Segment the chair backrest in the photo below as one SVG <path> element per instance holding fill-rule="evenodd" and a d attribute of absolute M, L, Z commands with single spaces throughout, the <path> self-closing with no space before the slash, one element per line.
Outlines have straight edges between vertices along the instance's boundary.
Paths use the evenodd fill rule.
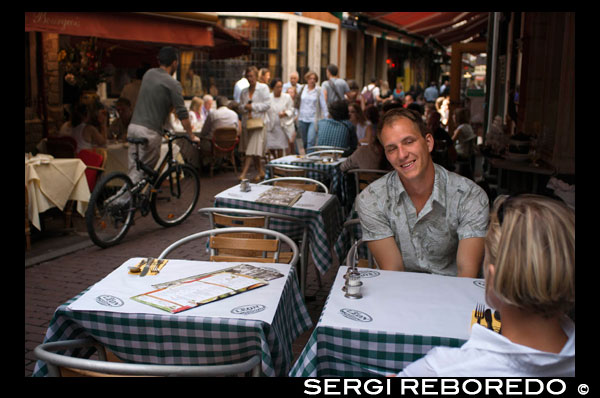
<path fill-rule="evenodd" d="M 319 146 L 312 146 L 307 148 L 306 152 L 309 154 L 313 152 L 319 151 L 338 150 L 343 152 L 349 149 L 350 148 L 346 148 L 334 146 L 328 146 L 323 145 Z"/>
<path fill-rule="evenodd" d="M 158 259 L 164 259 L 171 251 L 180 246 L 194 240 L 207 237 L 209 238 L 209 246 L 211 250 L 210 261 L 228 261 L 267 262 L 276 263 L 280 262 L 279 255 L 281 251 L 281 240 L 292 249 L 293 255 L 289 263 L 295 267 L 299 257 L 299 249 L 295 242 L 287 236 L 277 231 L 263 228 L 243 227 L 232 227 L 230 228 L 217 228 L 193 234 L 183 238 L 175 242 L 168 247 L 159 255 Z M 257 250 L 271 253 L 271 256 L 259 257 L 231 256 L 227 255 L 220 256 L 219 249 L 230 249 Z M 262 234 L 266 238 L 260 239 L 237 238 L 226 236 L 219 236 L 225 234 L 238 233 L 240 232 Z M 266 239 L 268 237 L 275 239 Z"/>
<path fill-rule="evenodd" d="M 223 127 L 216 129 L 213 133 L 213 137 L 212 141 L 213 145 L 213 153 L 215 154 L 232 152 L 239 141 L 239 137 L 237 135 L 237 129 L 234 127 Z"/>
<path fill-rule="evenodd" d="M 93 191 L 99 176 L 100 172 L 103 171 L 106 160 L 107 153 L 105 149 L 101 148 L 94 148 L 92 149 L 82 149 L 77 155 L 78 158 L 82 160 L 87 167 L 85 171 L 86 177 L 90 191 Z"/>
<path fill-rule="evenodd" d="M 349 220 L 344 223 L 343 227 L 350 235 L 350 239 L 351 247 L 348 252 L 346 258 L 346 265 L 350 266 L 355 263 L 357 267 L 379 268 L 371 253 L 368 249 L 367 242 L 363 242 L 361 238 L 362 234 L 360 221 L 357 217 Z"/>
<path fill-rule="evenodd" d="M 47 152 L 56 158 L 75 158 L 77 150 L 77 144 L 76 140 L 72 137 L 68 136 L 60 136 L 58 137 L 48 137 L 46 144 Z"/>
<path fill-rule="evenodd" d="M 355 241 L 348 252 L 345 263 L 349 267 L 372 268 L 379 268 L 379 267 L 369 251 L 365 241 L 361 239 Z M 359 252 L 363 245 L 367 252 L 367 258 L 361 257 Z"/>
<path fill-rule="evenodd" d="M 391 170 L 367 169 L 353 169 L 346 171 L 349 173 L 354 174 L 355 178 L 356 192 L 357 194 L 361 192 L 364 188 L 374 181 L 380 178 L 384 175 L 389 173 Z"/>
<path fill-rule="evenodd" d="M 308 158 L 318 158 L 331 157 L 337 160 L 338 158 L 342 157 L 344 150 L 330 149 L 329 150 L 325 150 L 315 151 L 308 154 L 307 155 Z"/>
<path fill-rule="evenodd" d="M 278 227 L 291 231 L 285 234 L 291 238 L 296 242 L 299 242 L 300 258 L 300 266 L 301 288 L 302 294 L 304 294 L 304 287 L 306 270 L 308 265 L 308 224 L 303 220 L 296 217 L 278 213 L 247 209 L 213 207 L 199 209 L 198 213 L 207 215 L 212 229 L 220 227 L 263 227 L 269 229 L 274 229 Z M 252 233 L 231 233 L 222 236 L 236 236 L 241 235 L 253 238 L 259 237 L 264 235 Z M 284 262 L 288 262 L 292 260 L 288 252 L 280 253 L 280 258 Z M 252 256 L 258 256 L 263 257 L 264 253 L 257 253 L 255 250 L 243 255 Z M 245 253 L 237 247 L 233 252 L 241 253 Z M 301 239 L 295 230 L 302 231 Z M 225 252 L 222 248 L 220 253 Z"/>
<path fill-rule="evenodd" d="M 224 365 L 156 365 L 115 362 L 108 362 L 104 360 L 105 356 L 103 346 L 92 338 L 87 338 L 46 343 L 39 345 L 34 349 L 34 353 L 38 359 L 43 361 L 47 364 L 49 376 L 56 377 L 77 376 L 100 377 L 131 376 L 205 376 L 209 377 L 222 376 L 231 376 L 252 372 L 252 376 L 260 376 L 261 357 L 257 354 L 242 362 Z M 71 350 L 94 347 L 99 351 L 100 360 L 74 357 L 66 354 L 58 354 L 53 351 Z"/>
<path fill-rule="evenodd" d="M 267 167 L 271 167 L 273 177 L 305 177 L 307 173 L 307 169 L 300 167 L 295 166 L 290 168 L 289 165 L 285 165 L 273 166 L 267 165 Z"/>
<path fill-rule="evenodd" d="M 329 189 L 326 185 L 319 181 L 314 179 L 303 177 L 280 177 L 261 181 L 257 185 L 267 185 L 282 186 L 296 188 L 301 189 L 307 191 L 316 191 L 320 188 L 324 193 L 329 193 Z"/>

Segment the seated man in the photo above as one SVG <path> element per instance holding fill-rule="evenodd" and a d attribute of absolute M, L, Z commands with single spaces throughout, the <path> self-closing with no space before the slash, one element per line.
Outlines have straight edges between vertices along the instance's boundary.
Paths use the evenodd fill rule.
<path fill-rule="evenodd" d="M 214 131 L 219 128 L 226 127 L 235 127 L 238 132 L 238 137 L 241 133 L 241 124 L 239 121 L 238 114 L 227 107 L 229 100 L 224 96 L 218 96 L 216 99 L 216 103 L 217 109 L 210 112 L 206 118 L 200 133 L 201 143 L 200 147 L 202 152 L 206 154 L 212 153 L 212 139 Z M 202 163 L 206 165 L 208 160 L 205 156 Z"/>
<path fill-rule="evenodd" d="M 356 207 L 362 226 L 363 240 L 368 241 L 368 247 L 381 268 L 387 270 L 409 271 L 478 278 L 484 253 L 484 238 L 488 227 L 489 201 L 484 191 L 474 182 L 434 164 L 430 153 L 434 146 L 434 138 L 427 131 L 420 115 L 416 112 L 397 107 L 384 114 L 378 136 L 387 157 L 394 170 L 368 186 L 356 199 Z"/>
<path fill-rule="evenodd" d="M 328 105 L 329 117 L 319 120 L 317 125 L 318 137 L 316 145 L 321 146 L 334 146 L 344 148 L 350 148 L 342 155 L 345 157 L 349 156 L 357 147 L 357 139 L 355 127 L 349 120 L 349 115 L 348 102 L 345 100 L 337 100 Z"/>

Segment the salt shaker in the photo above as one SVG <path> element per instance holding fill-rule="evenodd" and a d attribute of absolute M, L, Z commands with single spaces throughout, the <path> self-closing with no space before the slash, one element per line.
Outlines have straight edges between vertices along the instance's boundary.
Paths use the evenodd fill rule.
<path fill-rule="evenodd" d="M 240 184 L 240 191 L 245 192 L 249 192 L 251 189 L 248 179 L 243 179 Z"/>
<path fill-rule="evenodd" d="M 345 297 L 349 298 L 358 299 L 362 298 L 361 289 L 362 283 L 360 280 L 360 273 L 356 272 L 351 272 L 348 276 L 346 283 L 346 290 Z"/>

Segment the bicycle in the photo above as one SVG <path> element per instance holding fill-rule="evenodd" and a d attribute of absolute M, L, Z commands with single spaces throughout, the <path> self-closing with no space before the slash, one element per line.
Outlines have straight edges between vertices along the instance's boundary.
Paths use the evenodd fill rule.
<path fill-rule="evenodd" d="M 197 146 L 187 135 L 176 135 L 165 129 L 164 133 L 168 146 L 168 151 L 157 170 L 152 169 L 139 160 L 139 144 L 147 144 L 146 138 L 127 138 L 128 143 L 136 145 L 134 156 L 137 169 L 144 172 L 143 178 L 134 185 L 126 173 L 119 171 L 112 172 L 103 177 L 92 192 L 85 217 L 87 230 L 92 241 L 99 247 L 106 248 L 118 244 L 125 236 L 129 229 L 134 223 L 134 215 L 138 209 L 143 217 L 150 212 L 157 223 L 165 227 L 180 225 L 193 211 L 199 198 L 200 180 L 194 168 L 189 165 L 178 163 L 173 156 L 173 141 L 186 138 L 192 145 Z"/>

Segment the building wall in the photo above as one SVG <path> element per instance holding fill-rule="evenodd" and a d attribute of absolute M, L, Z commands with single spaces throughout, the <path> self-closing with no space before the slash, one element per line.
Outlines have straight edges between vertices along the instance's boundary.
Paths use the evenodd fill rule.
<path fill-rule="evenodd" d="M 323 29 L 330 29 L 332 32 L 330 39 L 330 55 L 329 62 L 339 66 L 340 20 L 328 12 L 304 12 L 299 15 L 292 12 L 217 12 L 218 17 L 235 17 L 269 19 L 275 19 L 282 22 L 282 41 L 281 45 L 282 55 L 282 80 L 287 81 L 290 73 L 297 70 L 297 60 L 296 56 L 297 42 L 297 34 L 298 24 L 305 24 L 309 26 L 309 45 L 308 64 L 310 69 L 316 71 L 319 76 L 319 81 L 325 80 L 320 74 L 321 64 L 321 35 Z"/>

